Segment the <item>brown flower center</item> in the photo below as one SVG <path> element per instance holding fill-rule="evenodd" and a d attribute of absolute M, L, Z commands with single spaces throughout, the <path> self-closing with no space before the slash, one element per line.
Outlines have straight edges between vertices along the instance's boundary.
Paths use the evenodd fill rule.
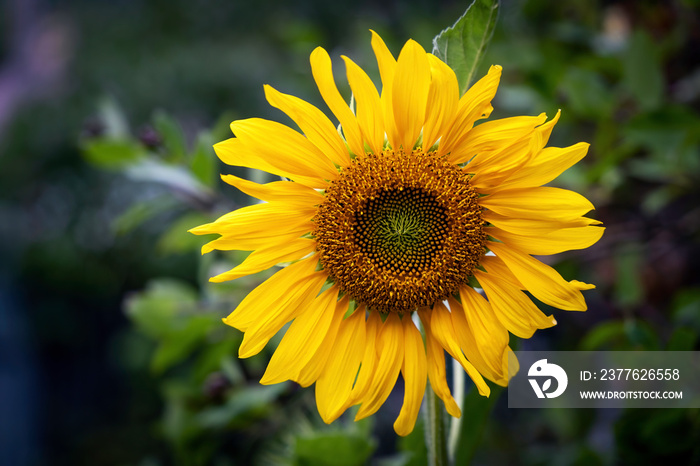
<path fill-rule="evenodd" d="M 466 283 L 485 252 L 486 235 L 476 192 L 469 184 L 469 175 L 435 154 L 417 149 L 408 155 L 401 151 L 385 150 L 381 155 L 367 154 L 356 158 L 330 185 L 314 219 L 316 226 L 314 233 L 322 266 L 341 290 L 356 301 L 381 312 L 407 312 L 439 302 L 456 293 L 459 285 Z"/>

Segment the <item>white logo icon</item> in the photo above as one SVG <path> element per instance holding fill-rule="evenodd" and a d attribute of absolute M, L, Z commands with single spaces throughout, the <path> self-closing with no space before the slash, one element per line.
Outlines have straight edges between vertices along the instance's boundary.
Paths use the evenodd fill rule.
<path fill-rule="evenodd" d="M 555 398 L 561 395 L 566 389 L 568 382 L 568 378 L 566 373 L 560 366 L 551 363 L 547 363 L 547 359 L 541 359 L 532 364 L 528 372 L 528 377 L 548 377 L 544 382 L 541 387 L 536 379 L 530 378 L 529 381 L 538 398 Z M 556 391 L 548 392 L 551 386 L 552 378 L 557 381 Z"/>

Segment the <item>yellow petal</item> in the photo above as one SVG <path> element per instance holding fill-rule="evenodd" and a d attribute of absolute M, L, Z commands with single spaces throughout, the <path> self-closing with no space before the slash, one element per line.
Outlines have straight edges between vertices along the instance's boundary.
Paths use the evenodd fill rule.
<path fill-rule="evenodd" d="M 270 86 L 264 85 L 266 97 L 270 104 L 286 113 L 300 128 L 309 140 L 313 144 L 332 161 L 339 166 L 345 167 L 351 163 L 347 147 L 331 121 L 327 118 L 325 114 L 313 105 L 297 97 L 281 93 Z"/>
<path fill-rule="evenodd" d="M 531 219 L 545 219 L 563 221 L 575 220 L 595 208 L 586 198 L 575 192 L 559 188 L 549 187 L 538 187 L 536 188 L 524 188 L 499 191 L 479 199 L 480 205 L 501 215 L 515 217 Z"/>
<path fill-rule="evenodd" d="M 438 151 L 438 155 L 450 154 L 448 160 L 453 163 L 457 160 L 464 159 L 460 148 L 470 137 L 470 132 L 478 119 L 488 117 L 493 109 L 491 102 L 497 90 L 501 75 L 502 68 L 497 65 L 490 68 L 487 75 L 475 83 L 460 99 L 456 117 L 451 128 L 441 142 Z"/>
<path fill-rule="evenodd" d="M 409 315 L 405 314 L 402 320 L 402 324 L 404 332 L 404 346 L 405 350 L 403 366 L 401 371 L 405 382 L 404 400 L 402 408 L 394 424 L 394 429 L 399 436 L 407 436 L 414 428 L 426 388 L 427 370 L 426 351 L 422 337 Z"/>
<path fill-rule="evenodd" d="M 265 385 L 279 383 L 296 377 L 302 369 L 311 359 L 323 342 L 330 328 L 336 310 L 338 293 L 337 287 L 333 286 L 322 293 L 293 321 L 274 353 L 260 382 Z"/>
<path fill-rule="evenodd" d="M 311 231 L 315 227 L 311 220 L 315 212 L 313 207 L 303 210 L 291 210 L 282 204 L 257 204 L 244 207 L 221 217 L 214 222 L 196 227 L 188 231 L 194 234 L 200 235 L 209 234 L 219 234 L 221 237 L 206 244 L 202 247 L 202 254 L 216 250 L 251 250 L 279 245 Z"/>
<path fill-rule="evenodd" d="M 310 358 L 308 363 L 301 369 L 295 377 L 290 378 L 306 388 L 316 381 L 323 373 L 327 366 L 327 362 L 339 330 L 349 306 L 349 299 L 346 295 L 339 300 L 332 315 L 331 323 L 325 335 L 321 344 Z"/>
<path fill-rule="evenodd" d="M 371 30 L 372 34 L 371 44 L 377 60 L 382 83 L 381 100 L 385 130 L 388 141 L 392 148 L 398 148 L 400 144 L 398 131 L 395 125 L 392 102 L 392 90 L 396 67 L 396 61 L 384 42 L 378 34 Z"/>
<path fill-rule="evenodd" d="M 221 179 L 225 182 L 237 188 L 250 196 L 269 202 L 282 202 L 296 206 L 299 205 L 315 206 L 319 204 L 323 201 L 323 195 L 317 191 L 302 184 L 285 181 L 277 181 L 265 184 L 260 184 L 231 175 L 222 175 Z"/>
<path fill-rule="evenodd" d="M 427 54 L 431 69 L 431 79 L 423 133 L 423 149 L 427 151 L 441 137 L 447 133 L 455 118 L 459 101 L 459 90 L 457 78 L 453 70 L 438 58 L 431 54 Z"/>
<path fill-rule="evenodd" d="M 477 347 L 476 340 L 473 331 L 466 319 L 465 311 L 460 303 L 454 297 L 448 297 L 448 302 L 450 310 L 449 315 L 452 321 L 453 328 L 455 329 L 455 337 L 458 345 L 467 359 L 479 372 L 483 377 L 496 382 L 501 385 L 506 385 L 503 375 L 500 371 L 500 364 L 502 359 L 499 355 L 497 368 L 493 368 L 491 364 L 487 363 L 482 354 L 481 349 Z"/>
<path fill-rule="evenodd" d="M 314 271 L 318 262 L 318 257 L 312 257 L 295 263 L 280 270 L 250 292 L 230 315 L 223 320 L 226 324 L 245 332 L 256 320 L 262 313 L 275 311 L 287 297 L 300 283 L 309 281 L 316 275 Z"/>
<path fill-rule="evenodd" d="M 246 330 L 239 351 L 239 357 L 246 358 L 254 355 L 261 351 L 271 338 L 286 324 L 296 317 L 315 299 L 328 277 L 325 272 L 315 272 L 306 279 L 301 281 L 292 288 L 287 289 L 286 293 L 271 307 L 266 309 L 258 309 L 258 315 Z M 311 260 L 317 260 L 314 255 Z"/>
<path fill-rule="evenodd" d="M 521 338 L 530 338 L 537 329 L 549 328 L 557 324 L 555 319 L 542 313 L 535 305 L 523 292 L 506 280 L 499 280 L 499 276 L 494 276 L 490 273 L 484 273 L 478 270 L 473 273 L 486 293 L 487 297 L 493 308 L 497 317 L 509 332 Z"/>
<path fill-rule="evenodd" d="M 585 311 L 587 309 L 585 301 L 579 289 L 573 286 L 563 279 L 559 273 L 549 266 L 526 254 L 519 253 L 500 243 L 490 243 L 489 247 L 495 254 L 499 256 L 530 293 L 544 303 L 557 308 L 567 310 Z"/>
<path fill-rule="evenodd" d="M 372 382 L 354 420 L 360 420 L 375 413 L 388 397 L 396 383 L 404 358 L 404 336 L 399 317 L 396 313 L 389 313 L 385 321 L 382 325 L 376 338 L 376 344 L 378 359 Z"/>
<path fill-rule="evenodd" d="M 411 151 L 420 134 L 424 121 L 430 84 L 430 68 L 425 50 L 415 41 L 409 40 L 404 46 L 398 58 L 391 92 L 391 97 L 394 120 L 399 138 L 397 142 L 407 153 Z"/>
<path fill-rule="evenodd" d="M 352 387 L 358 372 L 365 346 L 365 317 L 364 313 L 355 312 L 341 323 L 332 349 L 329 354 L 325 370 L 316 382 L 315 392 L 318 411 L 325 423 L 329 423 L 338 418 L 347 407 L 347 402 L 350 396 Z"/>
<path fill-rule="evenodd" d="M 521 169 L 512 173 L 509 177 L 496 188 L 503 189 L 534 187 L 543 185 L 553 180 L 566 170 L 579 161 L 585 156 L 590 145 L 586 143 L 580 143 L 564 148 L 549 147 L 542 150 Z"/>
<path fill-rule="evenodd" d="M 260 170 L 296 181 L 312 188 L 325 189 L 328 183 L 323 179 L 310 172 L 308 169 L 304 169 L 302 173 L 297 172 L 298 164 L 294 165 L 294 171 L 289 171 L 289 162 L 284 163 L 284 161 L 287 157 L 282 158 L 283 163 L 279 163 L 276 158 L 270 159 L 265 159 L 262 153 L 250 147 L 237 138 L 231 138 L 214 145 L 214 149 L 218 157 L 225 163 L 229 165 L 245 167 Z"/>
<path fill-rule="evenodd" d="M 460 146 L 456 148 L 450 156 L 450 160 L 454 163 L 462 163 L 471 160 L 465 170 L 477 174 L 481 169 L 497 166 L 507 166 L 510 159 L 521 157 L 522 152 L 529 148 L 531 137 L 536 127 L 547 119 L 544 113 L 537 116 L 519 116 L 484 122 L 471 130 L 467 139 Z"/>
<path fill-rule="evenodd" d="M 428 376 L 430 384 L 435 394 L 444 402 L 446 410 L 451 416 L 459 418 L 461 415 L 461 410 L 452 395 L 446 380 L 445 352 L 443 348 L 437 340 L 430 329 L 430 311 L 426 309 L 418 310 L 422 322 L 426 330 L 425 334 L 427 354 Z"/>
<path fill-rule="evenodd" d="M 350 59 L 343 56 L 346 65 L 348 81 L 352 90 L 356 104 L 356 113 L 358 122 L 364 138 L 371 150 L 375 154 L 380 154 L 383 149 L 385 135 L 383 118 L 379 93 L 369 77 L 361 68 Z"/>
<path fill-rule="evenodd" d="M 384 85 L 393 82 L 396 65 L 396 61 L 383 40 L 375 31 L 370 30 L 372 35 L 371 44 L 377 60 L 381 79 Z"/>
<path fill-rule="evenodd" d="M 338 174 L 337 170 L 332 161 L 304 136 L 283 124 L 258 118 L 245 119 L 231 122 L 231 129 L 243 146 L 252 151 L 272 165 L 290 173 L 308 176 L 315 176 L 321 179 L 332 180 L 336 178 Z"/>
<path fill-rule="evenodd" d="M 430 329 L 433 334 L 443 348 L 455 359 L 459 362 L 475 384 L 479 392 L 483 396 L 490 396 L 490 389 L 477 369 L 466 359 L 458 342 L 450 313 L 441 301 L 435 304 L 432 311 Z"/>
<path fill-rule="evenodd" d="M 372 384 L 378 360 L 376 346 L 377 336 L 382 324 L 379 312 L 370 312 L 366 321 L 366 335 L 365 346 L 360 369 L 357 380 L 353 388 L 351 396 L 351 404 L 356 404 L 362 401 L 369 391 Z M 366 307 L 362 304 L 354 313 L 366 314 Z"/>
<path fill-rule="evenodd" d="M 507 383 L 506 372 L 504 375 L 502 364 L 503 354 L 508 346 L 509 338 L 508 331 L 497 318 L 490 304 L 477 292 L 469 286 L 461 286 L 459 291 L 465 318 L 474 337 L 475 346 L 492 372 L 499 376 L 492 381 L 500 384 Z"/>
<path fill-rule="evenodd" d="M 487 234 L 518 250 L 528 254 L 543 255 L 557 254 L 566 251 L 571 250 L 584 249 L 596 243 L 603 235 L 605 228 L 597 226 L 584 226 L 586 227 L 563 228 L 547 233 L 537 235 L 537 230 L 528 235 L 511 233 L 496 227 L 487 227 L 485 230 Z"/>
<path fill-rule="evenodd" d="M 585 217 L 580 217 L 567 221 L 563 221 L 539 218 L 537 219 L 528 219 L 515 217 L 511 217 L 500 215 L 490 210 L 484 210 L 481 217 L 487 222 L 491 223 L 499 229 L 518 235 L 533 236 L 538 237 L 549 234 L 561 229 L 570 228 L 577 228 L 602 224 L 597 220 Z"/>
<path fill-rule="evenodd" d="M 304 257 L 314 252 L 316 247 L 315 240 L 304 238 L 295 238 L 294 240 L 279 244 L 275 244 L 268 247 L 259 249 L 253 252 L 239 265 L 229 271 L 220 274 L 214 277 L 210 278 L 210 282 L 221 282 L 231 280 L 256 273 L 283 262 L 295 261 Z"/>
<path fill-rule="evenodd" d="M 310 59 L 313 75 L 320 93 L 327 105 L 339 121 L 350 149 L 354 154 L 359 155 L 364 153 L 364 148 L 362 140 L 362 135 L 357 120 L 338 90 L 334 80 L 331 60 L 327 52 L 322 47 L 317 47 L 312 53 Z"/>

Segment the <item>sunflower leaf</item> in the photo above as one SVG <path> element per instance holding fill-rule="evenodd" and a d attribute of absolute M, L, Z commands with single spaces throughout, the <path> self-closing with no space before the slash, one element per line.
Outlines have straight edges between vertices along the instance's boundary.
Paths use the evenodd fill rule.
<path fill-rule="evenodd" d="M 453 26 L 444 30 L 433 39 L 433 53 L 451 67 L 456 73 L 460 89 L 460 94 L 464 94 L 472 81 L 478 65 L 493 34 L 498 13 L 498 0 L 475 0 Z"/>

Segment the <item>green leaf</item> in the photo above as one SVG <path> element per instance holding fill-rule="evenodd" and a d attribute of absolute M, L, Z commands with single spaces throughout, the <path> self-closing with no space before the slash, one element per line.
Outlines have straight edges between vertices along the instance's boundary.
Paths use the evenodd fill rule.
<path fill-rule="evenodd" d="M 184 159 L 186 152 L 186 143 L 184 134 L 181 127 L 177 121 L 176 121 L 166 113 L 162 111 L 159 111 L 154 114 L 153 123 L 155 128 L 162 141 L 166 151 L 166 160 L 173 162 L 178 162 Z"/>
<path fill-rule="evenodd" d="M 146 153 L 143 147 L 137 142 L 127 139 L 118 139 L 103 137 L 84 141 L 81 146 L 82 152 L 86 160 L 90 163 L 102 169 L 120 170 L 143 159 Z"/>
<path fill-rule="evenodd" d="M 477 390 L 473 388 L 465 397 L 462 409 L 462 416 L 464 417 L 459 434 L 458 446 L 455 453 L 454 464 L 459 465 L 465 465 L 470 464 L 476 451 L 480 444 L 493 407 L 505 388 L 493 384 L 489 384 L 491 388 L 491 393 L 488 398 L 480 395 Z"/>
<path fill-rule="evenodd" d="M 216 174 L 217 168 L 217 159 L 213 149 L 214 139 L 210 133 L 203 133 L 198 136 L 190 164 L 191 171 L 197 179 L 209 187 L 213 187 L 217 178 Z"/>
<path fill-rule="evenodd" d="M 626 52 L 623 57 L 623 83 L 642 109 L 649 110 L 657 108 L 662 102 L 664 90 L 664 80 L 656 46 L 650 36 L 646 32 L 637 31 L 632 36 Z"/>
<path fill-rule="evenodd" d="M 433 53 L 451 67 L 456 73 L 461 94 L 465 93 L 472 81 L 478 65 L 485 51 L 494 31 L 498 12 L 498 0 L 475 0 L 453 26 L 444 30 L 433 39 Z"/>
<path fill-rule="evenodd" d="M 371 441 L 363 436 L 344 433 L 319 433 L 312 436 L 297 438 L 294 452 L 296 459 L 295 464 L 301 466 L 357 466 L 364 465 L 372 453 L 375 447 Z"/>

